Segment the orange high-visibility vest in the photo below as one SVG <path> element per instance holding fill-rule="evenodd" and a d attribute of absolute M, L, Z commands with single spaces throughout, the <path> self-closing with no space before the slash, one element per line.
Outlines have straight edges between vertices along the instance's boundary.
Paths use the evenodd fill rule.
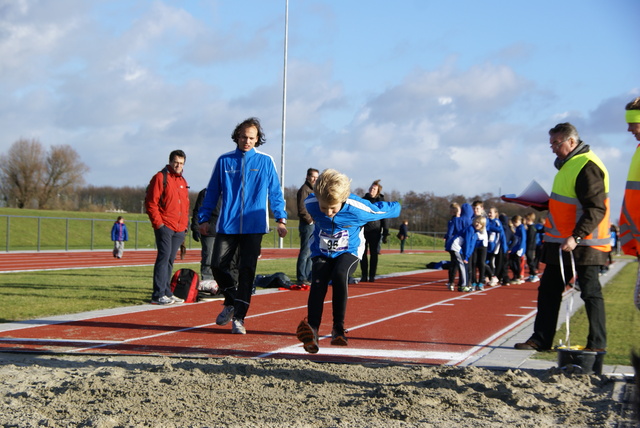
<path fill-rule="evenodd" d="M 602 162 L 591 150 L 573 157 L 564 164 L 555 176 L 552 191 L 549 202 L 549 212 L 545 225 L 545 242 L 563 243 L 572 234 L 576 224 L 583 211 L 575 191 L 576 180 L 578 175 L 588 161 L 592 161 L 603 171 L 606 196 L 605 202 L 606 212 L 604 217 L 595 229 L 580 242 L 579 246 L 589 246 L 600 251 L 607 252 L 611 251 L 610 234 L 610 211 L 608 171 Z"/>
<path fill-rule="evenodd" d="M 638 145 L 631 162 L 626 183 L 624 196 L 619 223 L 620 229 L 620 233 L 619 237 L 622 250 L 625 254 L 636 256 L 639 254 L 640 246 L 640 232 L 638 228 L 640 224 L 640 145 Z"/>

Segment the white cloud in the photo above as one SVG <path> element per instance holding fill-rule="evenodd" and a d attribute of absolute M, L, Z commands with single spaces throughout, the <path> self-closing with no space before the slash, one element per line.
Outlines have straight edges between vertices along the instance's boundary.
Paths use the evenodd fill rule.
<path fill-rule="evenodd" d="M 340 169 L 353 178 L 355 187 L 367 187 L 372 179 L 382 178 L 386 190 L 474 195 L 489 192 L 519 193 L 534 177 L 548 190 L 554 172 L 546 131 L 557 122 L 570 120 L 605 161 L 617 186 L 623 179 L 633 145 L 626 134 L 620 111 L 633 88 L 616 89 L 605 98 L 584 95 L 604 85 L 600 75 L 596 84 L 583 77 L 595 64 L 566 52 L 568 63 L 585 65 L 581 70 L 548 69 L 557 65 L 540 56 L 542 40 L 492 40 L 476 33 L 473 39 L 429 27 L 407 39 L 400 26 L 365 28 L 356 20 L 343 21 L 348 2 L 302 4 L 291 24 L 287 103 L 286 185 L 301 184 L 307 167 Z M 248 116 L 259 116 L 269 139 L 263 150 L 280 160 L 282 81 L 282 10 L 266 2 L 108 2 L 85 0 L 0 0 L 0 153 L 21 137 L 38 138 L 45 144 L 71 144 L 91 168 L 87 182 L 96 185 L 146 185 L 151 174 L 163 166 L 170 151 L 179 147 L 187 151 L 186 175 L 194 189 L 205 185 L 216 157 L 234 148 L 229 136 L 235 125 Z M 620 88 L 619 74 L 611 74 L 607 84 Z M 475 24 L 460 17 L 456 29 Z M 618 61 L 615 70 L 638 69 Z M 536 70 L 544 70 L 557 81 L 539 77 Z M 371 7 L 366 13 L 365 24 L 377 15 Z M 411 25 L 413 16 L 404 16 L 402 25 Z M 363 12 L 355 8 L 350 16 L 360 17 Z M 581 88 L 577 95 L 570 88 Z"/>

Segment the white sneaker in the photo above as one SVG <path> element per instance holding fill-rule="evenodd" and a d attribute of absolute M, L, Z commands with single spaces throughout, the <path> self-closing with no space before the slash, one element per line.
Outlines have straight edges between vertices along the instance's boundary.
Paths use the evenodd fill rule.
<path fill-rule="evenodd" d="M 493 276 L 490 281 L 489 285 L 492 286 L 494 286 L 498 284 L 499 282 L 498 278 L 495 276 Z"/>
<path fill-rule="evenodd" d="M 226 305 L 228 306 L 224 306 L 224 308 L 218 316 L 216 320 L 216 324 L 222 326 L 228 324 L 231 320 L 234 314 L 234 306 L 232 305 Z"/>
<path fill-rule="evenodd" d="M 232 334 L 246 334 L 246 330 L 244 326 L 244 321 L 235 319 L 233 319 L 232 324 Z"/>
<path fill-rule="evenodd" d="M 531 277 L 530 282 L 535 283 L 535 282 L 539 282 L 540 280 L 540 278 L 536 275 L 535 275 Z"/>
<path fill-rule="evenodd" d="M 172 299 L 173 303 L 184 303 L 185 301 L 185 300 L 178 297 L 174 295 L 169 298 Z"/>
<path fill-rule="evenodd" d="M 173 304 L 174 302 L 172 298 L 165 296 L 163 296 L 155 300 L 151 299 L 151 304 L 158 305 L 166 305 Z"/>

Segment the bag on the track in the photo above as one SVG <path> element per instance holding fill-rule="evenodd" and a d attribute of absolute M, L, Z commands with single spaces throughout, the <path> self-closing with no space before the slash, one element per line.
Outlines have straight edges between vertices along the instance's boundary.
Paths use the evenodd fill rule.
<path fill-rule="evenodd" d="M 276 288 L 287 287 L 291 286 L 292 282 L 288 276 L 282 272 L 278 272 L 271 275 L 256 275 L 254 283 L 254 290 L 256 287 L 267 288 Z"/>
<path fill-rule="evenodd" d="M 193 269 L 178 269 L 173 275 L 170 286 L 173 294 L 178 297 L 185 300 L 185 303 L 192 303 L 197 301 L 198 292 L 199 276 Z"/>

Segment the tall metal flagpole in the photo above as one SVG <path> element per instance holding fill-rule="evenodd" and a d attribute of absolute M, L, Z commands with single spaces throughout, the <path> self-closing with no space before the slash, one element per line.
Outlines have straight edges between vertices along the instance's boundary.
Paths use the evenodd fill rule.
<path fill-rule="evenodd" d="M 285 152 L 286 130 L 286 105 L 287 83 L 287 67 L 288 45 L 288 7 L 289 1 L 285 0 L 285 23 L 284 46 L 284 60 L 283 83 L 282 121 L 282 129 L 281 152 L 281 170 L 280 175 L 282 192 L 284 196 L 285 182 Z M 279 238 L 279 248 L 283 248 L 283 238 Z"/>

